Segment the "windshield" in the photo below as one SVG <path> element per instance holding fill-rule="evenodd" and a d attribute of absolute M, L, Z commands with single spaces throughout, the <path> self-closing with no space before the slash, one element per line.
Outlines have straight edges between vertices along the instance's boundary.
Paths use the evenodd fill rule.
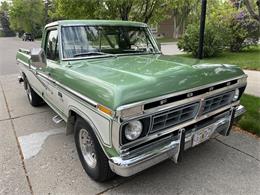
<path fill-rule="evenodd" d="M 158 52 L 157 47 L 153 43 L 149 34 L 147 28 L 143 27 L 115 26 L 70 26 L 66 27 L 62 27 L 62 40 L 63 58 L 70 58 L 86 56 L 93 56 L 115 54 L 128 54 L 132 53 L 139 54 L 148 54 Z"/>

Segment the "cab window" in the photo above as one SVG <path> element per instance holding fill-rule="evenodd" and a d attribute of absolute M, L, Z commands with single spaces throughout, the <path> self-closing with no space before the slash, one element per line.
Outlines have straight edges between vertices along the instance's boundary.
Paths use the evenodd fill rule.
<path fill-rule="evenodd" d="M 59 59 L 59 53 L 58 36 L 58 31 L 56 30 L 50 30 L 50 32 L 49 30 L 47 34 L 46 45 L 45 50 L 47 59 L 54 60 L 54 61 L 58 61 Z"/>

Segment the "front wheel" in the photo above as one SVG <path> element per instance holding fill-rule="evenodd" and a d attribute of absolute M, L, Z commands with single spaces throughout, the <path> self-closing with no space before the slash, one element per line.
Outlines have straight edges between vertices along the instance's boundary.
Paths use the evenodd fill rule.
<path fill-rule="evenodd" d="M 75 134 L 74 134 L 77 151 L 82 165 L 87 174 L 93 179 L 100 182 L 105 181 L 111 179 L 114 175 L 109 166 L 108 159 L 104 153 L 92 129 L 89 124 L 85 122 L 82 118 L 78 117 L 75 124 Z"/>

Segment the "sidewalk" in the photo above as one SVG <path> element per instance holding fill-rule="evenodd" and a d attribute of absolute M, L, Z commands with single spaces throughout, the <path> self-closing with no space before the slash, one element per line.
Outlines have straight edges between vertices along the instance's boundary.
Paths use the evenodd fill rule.
<path fill-rule="evenodd" d="M 260 97 L 260 71 L 244 70 L 244 72 L 248 75 L 247 86 L 245 92 L 245 93 L 259 97 Z"/>
<path fill-rule="evenodd" d="M 164 42 L 166 43 L 161 43 L 161 50 L 164 55 L 172 55 L 183 54 L 183 52 L 178 49 L 177 42 Z"/>

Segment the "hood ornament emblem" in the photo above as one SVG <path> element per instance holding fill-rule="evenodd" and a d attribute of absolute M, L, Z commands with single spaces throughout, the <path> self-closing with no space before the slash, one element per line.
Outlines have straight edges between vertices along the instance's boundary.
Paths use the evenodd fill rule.
<path fill-rule="evenodd" d="M 191 92 L 192 93 L 188 93 L 187 96 L 188 98 L 193 96 L 193 93 Z"/>
<path fill-rule="evenodd" d="M 167 103 L 167 99 L 162 100 L 160 101 L 160 105 L 162 105 L 166 103 Z"/>

